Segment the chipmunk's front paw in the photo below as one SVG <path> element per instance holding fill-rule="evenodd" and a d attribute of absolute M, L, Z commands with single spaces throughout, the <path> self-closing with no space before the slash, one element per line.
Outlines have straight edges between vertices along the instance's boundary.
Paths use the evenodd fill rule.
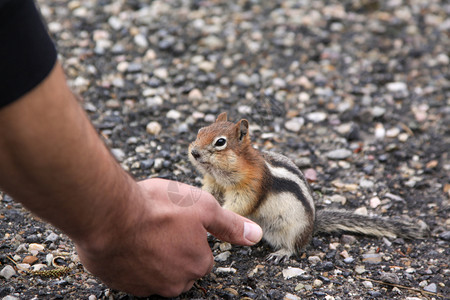
<path fill-rule="evenodd" d="M 284 263 L 288 261 L 288 260 L 292 255 L 293 253 L 289 250 L 285 249 L 281 249 L 271 254 L 270 254 L 266 257 L 266 261 L 267 261 L 274 264 Z"/>

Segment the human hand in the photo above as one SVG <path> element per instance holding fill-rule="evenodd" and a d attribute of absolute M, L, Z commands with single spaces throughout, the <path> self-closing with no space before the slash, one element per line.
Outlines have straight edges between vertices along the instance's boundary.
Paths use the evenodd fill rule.
<path fill-rule="evenodd" d="M 262 231 L 259 226 L 245 218 L 221 208 L 215 199 L 210 194 L 188 185 L 177 183 L 178 195 L 184 195 L 183 204 L 192 203 L 190 206 L 175 204 L 169 192 L 169 185 L 175 182 L 159 179 L 150 179 L 138 182 L 139 190 L 130 200 L 128 208 L 116 208 L 122 211 L 111 224 L 104 223 L 96 233 L 85 240 L 76 243 L 79 256 L 85 267 L 111 287 L 128 292 L 137 296 L 147 296 L 153 294 L 169 297 L 178 295 L 190 289 L 195 281 L 210 272 L 213 266 L 213 257 L 207 239 L 207 231 L 222 240 L 241 245 L 253 245 L 261 239 Z"/>

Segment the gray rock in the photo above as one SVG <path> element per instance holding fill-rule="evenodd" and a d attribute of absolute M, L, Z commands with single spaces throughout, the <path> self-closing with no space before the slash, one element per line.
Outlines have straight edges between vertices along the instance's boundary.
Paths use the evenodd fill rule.
<path fill-rule="evenodd" d="M 398 277 L 395 273 L 381 272 L 380 276 L 380 280 L 384 282 L 395 284 L 399 284 L 400 283 L 400 279 Z"/>
<path fill-rule="evenodd" d="M 444 240 L 446 241 L 450 241 L 450 231 L 444 231 L 446 232 L 442 232 L 439 236 L 439 238 Z"/>
<path fill-rule="evenodd" d="M 48 242 L 53 242 L 57 241 L 59 237 L 56 233 L 52 232 L 47 236 L 45 241 Z"/>
<path fill-rule="evenodd" d="M 342 148 L 344 149 L 338 149 L 330 151 L 326 153 L 326 157 L 333 160 L 342 160 L 346 159 L 352 155 L 352 151 Z"/>
<path fill-rule="evenodd" d="M 110 150 L 112 151 L 111 152 L 116 159 L 120 162 L 121 162 L 125 159 L 126 155 L 124 151 L 122 149 L 118 148 L 114 148 Z"/>
<path fill-rule="evenodd" d="M 300 117 L 296 118 L 293 118 L 285 123 L 285 128 L 290 131 L 295 132 L 299 132 L 302 127 L 304 124 L 304 119 Z"/>
<path fill-rule="evenodd" d="M 214 260 L 218 262 L 224 262 L 231 256 L 231 252 L 230 251 L 227 251 L 223 252 L 219 254 L 214 257 Z"/>
<path fill-rule="evenodd" d="M 0 276 L 6 279 L 7 280 L 9 280 L 12 276 L 16 275 L 16 272 L 12 266 L 8 265 L 6 265 L 0 272 Z"/>
<path fill-rule="evenodd" d="M 423 288 L 424 290 L 429 292 L 436 293 L 437 291 L 437 285 L 434 283 L 432 283 L 428 285 Z"/>

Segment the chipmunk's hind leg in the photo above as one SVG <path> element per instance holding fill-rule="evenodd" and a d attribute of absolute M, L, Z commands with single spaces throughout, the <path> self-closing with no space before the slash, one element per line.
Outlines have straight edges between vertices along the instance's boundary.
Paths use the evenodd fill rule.
<path fill-rule="evenodd" d="M 282 249 L 270 254 L 266 257 L 266 261 L 275 264 L 284 263 L 288 261 L 289 259 L 293 254 L 294 253 L 290 250 L 282 248 Z"/>

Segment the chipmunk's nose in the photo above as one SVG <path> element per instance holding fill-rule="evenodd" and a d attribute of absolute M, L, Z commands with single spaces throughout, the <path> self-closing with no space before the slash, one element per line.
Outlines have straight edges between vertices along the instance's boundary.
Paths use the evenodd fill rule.
<path fill-rule="evenodd" d="M 192 149 L 191 151 L 191 155 L 196 159 L 198 159 L 200 157 L 200 153 L 195 149 Z"/>

